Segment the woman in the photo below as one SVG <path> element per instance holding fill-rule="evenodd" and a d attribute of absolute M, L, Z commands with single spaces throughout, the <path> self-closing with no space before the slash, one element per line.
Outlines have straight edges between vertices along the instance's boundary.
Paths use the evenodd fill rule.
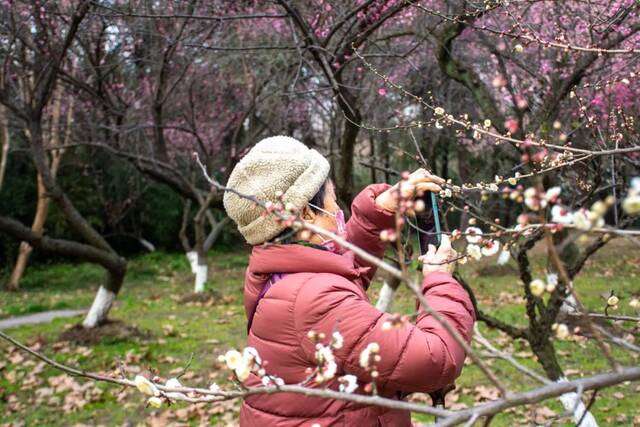
<path fill-rule="evenodd" d="M 395 328 L 382 327 L 391 316 L 376 309 L 368 300 L 366 291 L 377 268 L 324 237 L 304 230 L 294 232 L 255 204 L 230 192 L 224 194 L 224 207 L 245 239 L 253 247 L 245 277 L 244 299 L 248 322 L 248 345 L 256 349 L 268 373 L 281 378 L 289 385 L 306 381 L 318 364 L 315 357 L 317 338 L 322 332 L 328 338 L 337 330 L 344 339 L 343 345 L 334 352 L 337 371 L 321 385 L 312 378 L 307 386 L 339 389 L 339 377 L 349 374 L 357 376 L 359 387 L 356 393 L 363 393 L 363 387 L 372 381 L 372 370 L 362 366 L 359 359 L 363 350 L 373 343 L 379 347 L 375 384 L 380 396 L 399 399 L 411 392 L 431 392 L 450 384 L 460 374 L 465 357 L 464 351 L 433 317 L 421 313 L 414 324 L 407 322 Z M 369 185 L 354 198 L 350 219 L 345 225 L 329 175 L 329 164 L 323 156 L 293 138 L 278 136 L 261 140 L 234 168 L 226 186 L 246 195 L 252 195 L 264 202 L 282 202 L 296 208 L 303 221 L 343 235 L 350 242 L 381 259 L 386 245 L 379 237 L 382 230 L 394 227 L 396 205 L 392 187 L 386 183 Z M 249 396 L 243 402 L 240 415 L 240 426 L 411 426 L 409 412 L 294 394 L 278 394 Z M 455 253 L 444 235 L 440 248 L 431 247 L 424 260 L 422 291 L 432 308 L 436 310 L 468 340 L 475 320 L 474 311 L 468 295 L 450 274 Z M 441 190 L 442 179 L 418 169 L 401 188 L 412 193 Z M 244 382 L 248 386 L 259 386 L 262 380 L 254 373 Z"/>

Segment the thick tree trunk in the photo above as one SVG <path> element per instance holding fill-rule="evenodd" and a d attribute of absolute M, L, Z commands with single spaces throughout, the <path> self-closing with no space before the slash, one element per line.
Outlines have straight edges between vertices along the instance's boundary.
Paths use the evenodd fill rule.
<path fill-rule="evenodd" d="M 349 210 L 353 195 L 353 162 L 354 152 L 358 134 L 360 129 L 358 125 L 361 121 L 361 116 L 355 105 L 355 99 L 348 90 L 342 90 L 342 96 L 338 96 L 338 103 L 345 116 L 344 127 L 341 139 L 340 152 L 340 156 L 336 178 L 336 191 L 338 199 L 344 208 Z"/>
<path fill-rule="evenodd" d="M 33 232 L 38 234 L 42 233 L 48 213 L 49 203 L 49 199 L 46 195 L 46 191 L 42 182 L 41 176 L 38 174 L 37 181 L 37 187 L 38 199 L 35 217 L 31 228 Z M 15 290 L 19 289 L 21 279 L 26 269 L 29 257 L 33 249 L 27 242 L 22 241 L 19 248 L 19 253 L 7 287 L 11 290 Z"/>
<path fill-rule="evenodd" d="M 106 321 L 108 314 L 117 295 L 122 285 L 126 272 L 126 263 L 121 258 L 117 268 L 107 270 L 107 274 L 105 284 L 100 287 L 90 309 L 82 323 L 85 328 L 93 328 L 102 324 Z"/>
<path fill-rule="evenodd" d="M 67 144 L 70 136 L 70 131 L 72 123 L 73 101 L 71 101 L 67 114 L 66 121 L 66 131 L 63 139 L 61 141 L 60 133 L 61 93 L 59 89 L 54 99 L 54 106 L 52 112 L 50 127 L 51 143 L 53 147 L 63 146 Z M 32 226 L 32 231 L 37 234 L 42 233 L 48 215 L 50 199 L 47 195 L 41 176 L 38 173 L 37 180 L 37 203 L 36 212 Z M 32 248 L 27 242 L 21 242 L 18 257 L 10 278 L 8 286 L 9 290 L 16 290 L 19 288 L 21 279 L 26 269 Z M 51 153 L 51 164 L 50 168 L 52 177 L 56 178 L 64 151 L 64 149 L 56 150 Z"/>
<path fill-rule="evenodd" d="M 34 163 L 42 179 L 43 184 L 49 196 L 61 209 L 70 226 L 86 240 L 90 247 L 99 253 L 101 259 L 107 259 L 107 263 L 98 261 L 107 268 L 107 275 L 105 283 L 98 292 L 91 309 L 82 325 L 90 328 L 97 326 L 105 320 L 113 301 L 111 294 L 117 295 L 121 287 L 126 271 L 126 261 L 117 254 L 106 241 L 86 220 L 75 207 L 71 201 L 57 184 L 47 161 L 47 156 L 43 146 L 43 139 L 41 123 L 41 117 L 33 117 L 29 124 L 30 140 Z"/>

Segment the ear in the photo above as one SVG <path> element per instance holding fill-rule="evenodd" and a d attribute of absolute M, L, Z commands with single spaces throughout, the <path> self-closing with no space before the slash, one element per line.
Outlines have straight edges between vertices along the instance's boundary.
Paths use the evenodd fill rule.
<path fill-rule="evenodd" d="M 303 220 L 308 222 L 312 222 L 314 221 L 316 217 L 316 213 L 307 205 L 305 206 L 304 206 L 300 215 Z"/>

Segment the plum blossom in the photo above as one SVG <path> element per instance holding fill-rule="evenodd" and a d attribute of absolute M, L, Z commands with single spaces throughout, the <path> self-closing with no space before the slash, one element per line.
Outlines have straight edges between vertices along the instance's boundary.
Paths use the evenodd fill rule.
<path fill-rule="evenodd" d="M 466 238 L 467 242 L 474 244 L 479 243 L 482 238 L 483 233 L 481 229 L 477 227 L 468 227 L 465 231 Z"/>
<path fill-rule="evenodd" d="M 474 244 L 468 244 L 466 250 L 467 250 L 467 254 L 476 260 L 480 260 L 482 257 L 482 252 L 479 246 Z"/>
<path fill-rule="evenodd" d="M 542 208 L 545 208 L 547 204 L 547 200 L 545 198 L 541 198 L 537 190 L 533 187 L 528 187 L 524 192 L 524 201 L 526 206 L 533 211 L 537 211 Z"/>
<path fill-rule="evenodd" d="M 223 356 L 218 357 L 220 362 L 225 362 L 228 368 L 234 371 L 238 379 L 242 382 L 246 380 L 252 371 L 258 369 L 261 363 L 261 360 L 256 349 L 252 347 L 248 347 L 243 350 L 243 354 L 236 350 L 230 350 Z"/>
<path fill-rule="evenodd" d="M 555 223 L 562 224 L 572 224 L 574 221 L 574 214 L 570 210 L 565 207 L 558 205 L 554 205 L 551 209 L 551 221 Z"/>
<path fill-rule="evenodd" d="M 316 346 L 316 351 L 315 355 L 317 361 L 321 367 L 320 372 L 316 376 L 316 382 L 322 383 L 333 378 L 337 371 L 337 365 L 335 361 L 335 357 L 330 347 L 317 343 Z"/>
<path fill-rule="evenodd" d="M 147 406 L 149 406 L 155 408 L 160 408 L 162 405 L 162 399 L 154 396 L 155 397 L 150 397 L 147 401 Z"/>
<path fill-rule="evenodd" d="M 481 254 L 484 256 L 492 256 L 496 254 L 500 249 L 500 243 L 494 240 L 490 240 L 485 242 L 483 246 L 482 245 Z"/>
<path fill-rule="evenodd" d="M 600 227 L 604 226 L 604 220 L 600 217 L 594 212 L 582 208 L 574 213 L 574 223 L 577 228 L 584 231 L 588 231 L 595 227 Z"/>
<path fill-rule="evenodd" d="M 544 198 L 547 202 L 551 203 L 555 203 L 560 195 L 561 193 L 561 187 L 557 186 L 556 186 L 549 188 L 545 193 Z"/>
<path fill-rule="evenodd" d="M 150 381 L 145 377 L 141 375 L 138 375 L 134 378 L 134 382 L 139 391 L 145 394 L 153 396 L 159 396 L 160 392 L 155 385 L 155 384 Z"/>
<path fill-rule="evenodd" d="M 368 344 L 366 348 L 360 353 L 359 359 L 359 363 L 362 368 L 369 370 L 371 367 L 371 363 L 379 361 L 379 355 L 378 355 L 380 348 L 378 343 L 373 342 Z"/>
<path fill-rule="evenodd" d="M 332 335 L 332 339 L 331 346 L 336 349 L 340 349 L 342 348 L 344 343 L 344 339 L 342 335 L 337 331 L 334 331 Z"/>
<path fill-rule="evenodd" d="M 551 328 L 554 333 L 556 338 L 560 339 L 564 339 L 568 337 L 569 335 L 569 330 L 567 325 L 562 323 L 558 324 L 559 323 L 554 323 Z"/>
<path fill-rule="evenodd" d="M 223 357 L 225 362 L 226 362 L 228 368 L 233 370 L 234 369 L 238 366 L 242 359 L 242 355 L 236 350 L 229 350 Z"/>
<path fill-rule="evenodd" d="M 339 391 L 347 393 L 352 393 L 358 388 L 357 377 L 354 375 L 349 374 L 343 376 L 338 379 L 340 383 L 339 387 Z"/>
<path fill-rule="evenodd" d="M 530 282 L 529 287 L 530 290 L 533 295 L 538 297 L 542 296 L 545 291 L 546 287 L 546 284 L 540 279 L 535 279 Z"/>

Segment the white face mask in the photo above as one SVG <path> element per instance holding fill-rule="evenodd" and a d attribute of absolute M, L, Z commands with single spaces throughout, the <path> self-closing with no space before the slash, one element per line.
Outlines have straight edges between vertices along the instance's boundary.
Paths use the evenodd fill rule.
<path fill-rule="evenodd" d="M 344 213 L 340 208 L 334 213 L 329 212 L 313 204 L 307 203 L 311 206 L 327 214 L 335 217 L 337 230 L 334 231 L 337 235 L 346 240 L 347 236 L 346 222 L 345 220 Z M 339 254 L 341 254 L 347 251 L 339 245 L 332 239 L 326 239 L 320 244 L 325 247 L 330 251 Z"/>

